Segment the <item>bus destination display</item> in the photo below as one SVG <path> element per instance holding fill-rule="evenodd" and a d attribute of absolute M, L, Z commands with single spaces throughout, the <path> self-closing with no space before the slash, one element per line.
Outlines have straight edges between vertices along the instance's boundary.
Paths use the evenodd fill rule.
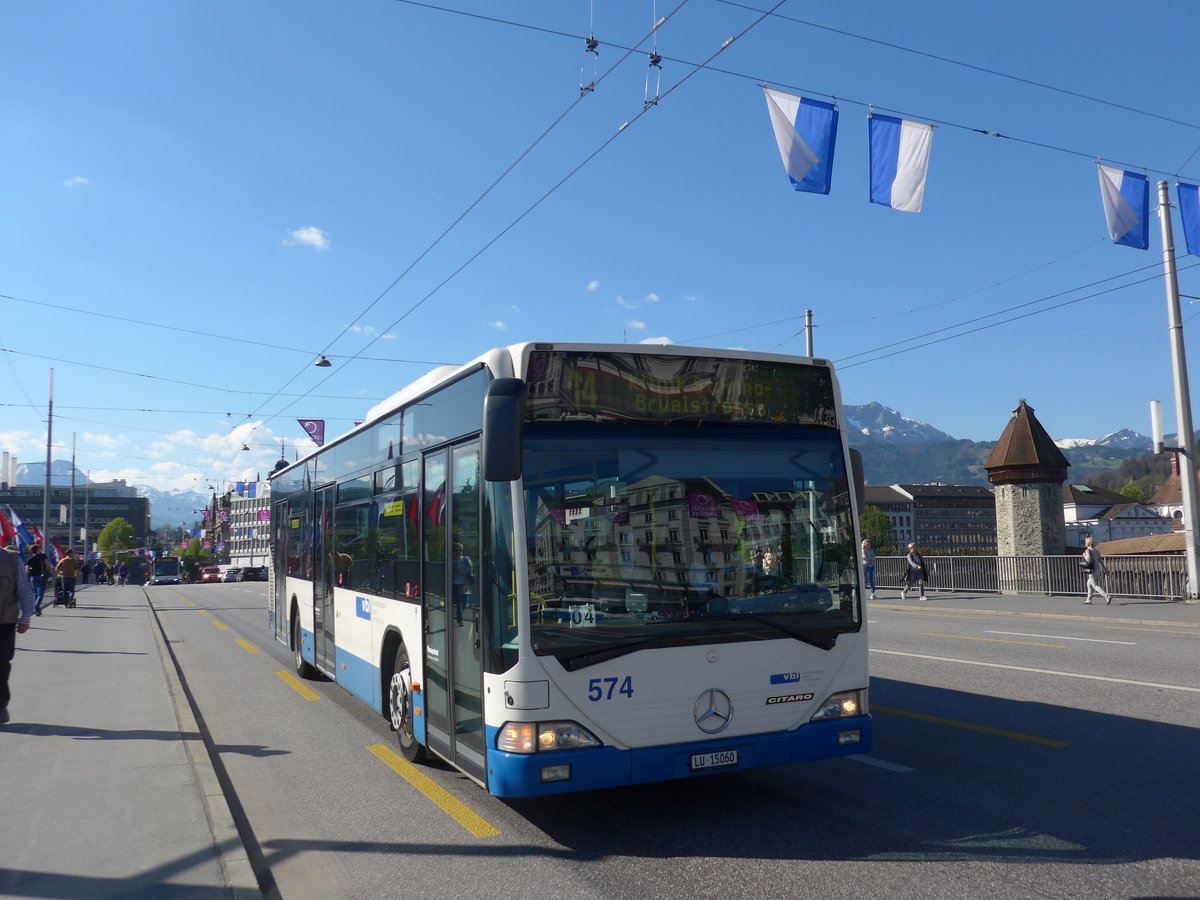
<path fill-rule="evenodd" d="M 689 422 L 837 426 L 831 371 L 826 366 L 708 357 L 536 350 L 530 356 L 527 377 L 526 419 L 531 422 L 562 421 L 610 421 L 634 423 Z"/>

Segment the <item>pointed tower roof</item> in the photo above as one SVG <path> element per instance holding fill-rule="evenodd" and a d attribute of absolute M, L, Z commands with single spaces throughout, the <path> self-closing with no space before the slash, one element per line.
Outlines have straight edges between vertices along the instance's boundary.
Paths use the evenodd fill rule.
<path fill-rule="evenodd" d="M 1021 399 L 1006 428 L 984 465 L 989 481 L 993 484 L 1048 483 L 1060 484 L 1065 481 L 1070 463 L 1045 430 L 1025 401 Z"/>

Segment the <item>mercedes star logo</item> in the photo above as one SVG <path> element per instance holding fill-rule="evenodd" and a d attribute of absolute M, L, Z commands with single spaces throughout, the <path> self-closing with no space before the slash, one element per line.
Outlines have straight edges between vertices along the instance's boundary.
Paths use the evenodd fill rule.
<path fill-rule="evenodd" d="M 709 734 L 715 734 L 724 730 L 731 722 L 733 711 L 733 704 L 727 693 L 717 689 L 711 689 L 704 692 L 699 696 L 694 705 L 694 719 L 698 727 L 703 731 Z"/>

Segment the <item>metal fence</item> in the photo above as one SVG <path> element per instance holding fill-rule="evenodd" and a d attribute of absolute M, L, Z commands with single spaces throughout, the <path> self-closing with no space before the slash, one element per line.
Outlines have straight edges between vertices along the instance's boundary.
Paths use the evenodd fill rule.
<path fill-rule="evenodd" d="M 1038 557 L 926 556 L 927 588 L 932 590 L 1060 595 L 1085 595 L 1086 577 L 1079 565 L 1080 555 Z M 1187 577 L 1186 557 L 1181 554 L 1156 555 L 1104 556 L 1107 572 L 1106 589 L 1118 596 L 1184 600 Z M 876 585 L 881 588 L 901 588 L 907 565 L 905 557 L 880 557 L 876 561 Z"/>

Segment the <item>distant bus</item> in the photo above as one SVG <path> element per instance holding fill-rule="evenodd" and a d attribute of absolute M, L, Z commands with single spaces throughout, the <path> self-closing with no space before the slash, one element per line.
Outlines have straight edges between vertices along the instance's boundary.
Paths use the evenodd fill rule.
<path fill-rule="evenodd" d="M 162 585 L 166 584 L 177 585 L 182 583 L 182 571 L 181 560 L 177 557 L 161 557 L 153 560 L 150 585 Z"/>
<path fill-rule="evenodd" d="M 268 609 L 272 631 L 292 652 L 300 675 L 323 673 L 390 720 L 406 759 L 440 756 L 497 796 L 526 797 L 742 770 L 867 752 L 872 738 L 856 508 L 861 476 L 847 443 L 833 366 L 821 359 L 686 347 L 539 343 L 494 349 L 466 365 L 435 370 L 371 410 L 362 425 L 272 475 L 273 578 Z"/>

